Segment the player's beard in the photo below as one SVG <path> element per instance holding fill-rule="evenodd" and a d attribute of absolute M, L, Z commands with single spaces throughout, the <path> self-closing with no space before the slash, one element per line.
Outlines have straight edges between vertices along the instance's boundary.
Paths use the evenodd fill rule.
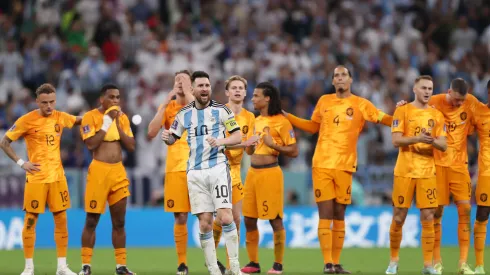
<path fill-rule="evenodd" d="M 204 105 L 208 104 L 208 103 L 210 100 L 210 98 L 208 94 L 207 99 L 208 100 L 204 101 L 201 96 L 197 96 L 196 99 L 200 104 L 204 106 Z"/>

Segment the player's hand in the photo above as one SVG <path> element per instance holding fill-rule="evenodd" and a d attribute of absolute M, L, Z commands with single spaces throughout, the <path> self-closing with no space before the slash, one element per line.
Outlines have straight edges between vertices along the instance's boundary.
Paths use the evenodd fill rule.
<path fill-rule="evenodd" d="M 118 106 L 113 106 L 109 108 L 106 112 L 106 114 L 114 120 L 115 118 L 119 116 L 120 111 L 120 107 Z"/>
<path fill-rule="evenodd" d="M 272 137 L 270 133 L 270 128 L 268 127 L 267 126 L 264 130 L 265 135 L 264 133 L 263 140 L 264 144 L 272 148 L 274 145 L 275 144 Z"/>
<path fill-rule="evenodd" d="M 41 165 L 37 163 L 32 163 L 28 161 L 21 166 L 27 172 L 31 174 L 35 174 L 33 173 L 40 171 L 40 169 L 38 167 Z"/>
<path fill-rule="evenodd" d="M 162 133 L 161 137 L 163 141 L 168 142 L 170 140 L 170 136 L 171 134 L 170 130 L 164 129 L 162 132 Z"/>
<path fill-rule="evenodd" d="M 183 78 L 182 81 L 182 88 L 184 92 L 192 95 L 193 93 L 192 83 L 191 82 L 189 78 Z"/>
<path fill-rule="evenodd" d="M 206 137 L 206 141 L 213 147 L 217 147 L 221 146 L 221 142 L 217 139 L 212 137 L 208 137 L 207 139 Z"/>
<path fill-rule="evenodd" d="M 249 139 L 244 142 L 244 145 L 248 147 L 249 146 L 255 146 L 257 145 L 259 140 L 260 140 L 260 137 L 258 135 L 254 135 L 249 138 Z"/>
<path fill-rule="evenodd" d="M 434 138 L 430 135 L 431 134 L 427 132 L 425 133 L 420 133 L 417 137 L 420 143 L 432 144 L 434 142 Z"/>
<path fill-rule="evenodd" d="M 397 102 L 396 106 L 397 108 L 407 104 L 408 102 L 404 100 L 400 100 L 402 101 Z"/>

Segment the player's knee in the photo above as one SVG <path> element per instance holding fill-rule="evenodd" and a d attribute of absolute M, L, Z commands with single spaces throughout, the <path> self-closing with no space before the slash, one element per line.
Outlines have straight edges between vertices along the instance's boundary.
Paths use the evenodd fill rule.
<path fill-rule="evenodd" d="M 244 221 L 245 225 L 247 231 L 254 231 L 258 229 L 257 226 L 257 220 L 256 218 L 244 217 Z"/>
<path fill-rule="evenodd" d="M 115 217 L 112 219 L 113 227 L 115 230 L 119 230 L 124 229 L 125 225 L 125 217 L 123 216 L 121 217 Z"/>
<path fill-rule="evenodd" d="M 434 219 L 435 209 L 421 209 L 421 213 L 420 217 L 421 221 L 429 221 Z"/>
<path fill-rule="evenodd" d="M 186 212 L 181 212 L 179 213 L 174 213 L 175 222 L 176 224 L 185 225 L 187 222 L 188 217 L 188 213 Z"/>
<path fill-rule="evenodd" d="M 393 217 L 393 221 L 399 225 L 403 225 L 405 221 L 407 215 L 408 209 L 395 209 Z"/>
<path fill-rule="evenodd" d="M 279 231 L 280 231 L 284 229 L 283 220 L 279 217 L 275 218 L 277 219 L 271 220 L 270 221 L 271 226 L 274 232 Z"/>
<path fill-rule="evenodd" d="M 24 226 L 24 230 L 27 231 L 35 231 L 36 223 L 37 225 L 38 214 L 36 213 L 32 213 L 26 212 L 25 217 Z"/>
<path fill-rule="evenodd" d="M 479 206 L 477 207 L 476 220 L 480 221 L 478 222 L 483 222 L 488 220 L 490 212 L 490 207 L 486 206 Z"/>
<path fill-rule="evenodd" d="M 100 216 L 96 214 L 92 214 L 91 213 L 87 214 L 85 225 L 86 230 L 91 231 L 95 231 L 96 227 L 98 223 L 99 217 Z"/>
<path fill-rule="evenodd" d="M 58 229 L 66 229 L 67 227 L 67 218 L 66 211 L 62 211 L 53 214 L 54 218 L 55 228 Z"/>
<path fill-rule="evenodd" d="M 438 219 L 442 217 L 443 215 L 444 208 L 443 206 L 439 206 L 435 211 L 434 216 L 434 218 Z"/>

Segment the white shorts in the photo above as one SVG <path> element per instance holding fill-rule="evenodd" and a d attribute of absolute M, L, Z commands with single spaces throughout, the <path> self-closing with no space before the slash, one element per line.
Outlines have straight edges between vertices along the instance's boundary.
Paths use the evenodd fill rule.
<path fill-rule="evenodd" d="M 191 208 L 191 213 L 194 215 L 202 213 L 213 213 L 218 209 L 226 208 L 231 209 L 232 207 L 232 191 L 230 171 L 228 164 L 223 162 L 211 168 L 198 170 L 190 170 L 187 174 L 187 180 L 189 196 Z"/>

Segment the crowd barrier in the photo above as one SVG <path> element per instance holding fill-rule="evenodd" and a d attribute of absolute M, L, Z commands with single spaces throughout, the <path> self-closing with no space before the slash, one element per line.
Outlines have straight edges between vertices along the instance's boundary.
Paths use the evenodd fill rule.
<path fill-rule="evenodd" d="M 389 247 L 389 230 L 392 217 L 392 207 L 349 207 L 346 214 L 346 226 L 345 247 Z M 127 211 L 126 221 L 127 247 L 173 247 L 173 213 L 166 213 L 160 208 L 144 208 L 138 209 L 132 208 Z M 317 229 L 318 219 L 316 207 L 306 206 L 304 207 L 286 207 L 284 213 L 284 222 L 287 236 L 286 241 L 288 247 L 318 247 Z M 22 241 L 23 211 L 0 209 L 0 250 L 18 249 L 22 247 Z M 412 207 L 404 225 L 402 247 L 419 247 L 420 232 L 419 211 Z M 53 219 L 50 212 L 40 215 L 36 230 L 37 234 L 36 247 L 49 248 L 55 248 L 53 237 Z M 444 213 L 442 229 L 443 230 L 442 245 L 447 246 L 457 246 L 457 211 L 455 207 L 447 207 Z M 73 248 L 80 248 L 80 238 L 85 219 L 85 213 L 80 209 L 69 209 L 68 214 L 69 246 Z M 100 220 L 97 230 L 96 247 L 112 247 L 110 214 L 106 211 Z M 272 230 L 268 222 L 259 220 L 260 240 L 260 247 L 273 247 L 273 239 Z M 199 247 L 198 233 L 199 229 L 196 217 L 189 216 L 188 228 L 189 232 L 189 245 Z M 242 222 L 241 229 L 241 236 L 245 236 L 244 226 Z M 472 208 L 472 225 L 473 223 L 476 209 Z M 245 246 L 245 239 L 241 238 L 241 245 Z"/>

